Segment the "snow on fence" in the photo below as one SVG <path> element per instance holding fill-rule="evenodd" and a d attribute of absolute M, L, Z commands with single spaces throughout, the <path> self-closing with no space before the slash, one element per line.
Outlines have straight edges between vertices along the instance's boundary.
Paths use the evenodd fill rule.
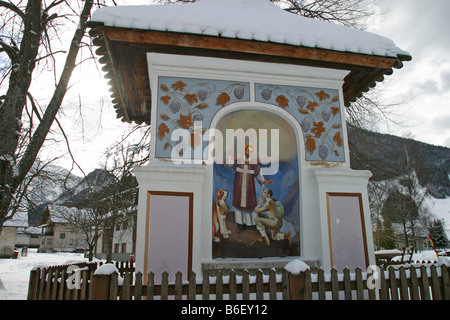
<path fill-rule="evenodd" d="M 273 270 L 266 274 L 259 270 L 252 275 L 246 270 L 238 274 L 233 270 L 227 273 L 220 271 L 211 276 L 207 270 L 200 276 L 190 273 L 185 281 L 181 273 L 177 273 L 173 282 L 169 282 L 169 274 L 165 272 L 161 276 L 161 283 L 155 283 L 155 274 L 149 273 L 145 280 L 142 273 L 131 271 L 121 271 L 117 266 L 107 265 L 99 268 L 81 267 L 77 277 L 72 274 L 68 276 L 68 269 L 47 268 L 31 270 L 28 300 L 89 300 L 93 299 L 104 300 L 165 300 L 169 299 L 204 300 L 312 300 L 450 300 L 450 291 L 449 270 L 446 265 L 416 266 L 381 269 L 376 272 L 367 273 L 358 268 L 353 272 L 346 268 L 341 274 L 333 268 L 329 274 L 320 269 L 314 274 L 308 269 L 297 272 L 285 270 L 278 274 Z M 375 278 L 375 287 L 372 283 Z"/>

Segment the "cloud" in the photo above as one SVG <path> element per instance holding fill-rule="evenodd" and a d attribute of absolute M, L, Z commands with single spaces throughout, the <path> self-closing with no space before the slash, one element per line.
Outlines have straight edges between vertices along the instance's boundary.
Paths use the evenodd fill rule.
<path fill-rule="evenodd" d="M 408 111 L 404 115 L 404 120 L 412 125 L 407 128 L 414 135 L 416 140 L 422 141 L 433 144 L 450 146 L 450 104 L 450 55 L 450 38 L 447 33 L 450 28 L 450 20 L 448 16 L 450 9 L 450 0 L 434 0 L 430 1 L 422 0 L 383 0 L 382 4 L 391 9 L 382 19 L 377 28 L 373 28 L 372 32 L 385 36 L 395 42 L 397 46 L 411 53 L 413 59 L 409 62 L 405 62 L 403 68 L 399 70 L 394 70 L 394 74 L 390 77 L 388 89 L 384 91 L 384 95 L 403 100 L 407 102 Z M 402 128 L 390 132 L 401 136 Z"/>
<path fill-rule="evenodd" d="M 439 116 L 439 117 L 434 119 L 433 124 L 436 128 L 438 130 L 450 130 L 450 125 L 449 127 L 450 121 L 450 115 L 447 115 L 443 116 Z"/>
<path fill-rule="evenodd" d="M 444 146 L 448 147 L 449 149 L 450 147 L 450 137 L 446 138 L 444 142 Z"/>
<path fill-rule="evenodd" d="M 416 89 L 422 92 L 422 93 L 431 94 L 436 94 L 440 92 L 440 90 L 438 82 L 434 80 L 430 79 L 423 82 L 421 82 L 416 85 Z"/>
<path fill-rule="evenodd" d="M 441 72 L 441 86 L 442 90 L 446 91 L 450 91 L 450 69 L 449 71 L 445 71 Z"/>

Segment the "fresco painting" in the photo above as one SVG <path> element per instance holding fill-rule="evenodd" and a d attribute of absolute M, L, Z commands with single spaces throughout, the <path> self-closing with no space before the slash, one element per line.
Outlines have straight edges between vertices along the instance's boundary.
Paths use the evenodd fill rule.
<path fill-rule="evenodd" d="M 235 143 L 234 161 L 223 161 L 219 163 L 214 163 L 213 197 L 212 201 L 213 247 L 213 258 L 252 258 L 300 256 L 299 180 L 297 147 L 295 133 L 287 121 L 271 112 L 250 110 L 234 111 L 220 120 L 216 128 L 224 133 L 228 129 L 241 129 L 245 132 L 250 129 L 254 129 L 257 133 L 261 129 L 265 129 L 270 132 L 274 130 L 279 131 L 277 145 L 279 156 L 276 173 L 265 169 L 273 164 L 259 157 L 258 149 L 261 145 L 261 138 L 256 143 L 246 142 L 242 150 L 238 150 Z M 267 155 L 272 155 L 274 144 L 268 143 Z M 223 150 L 224 157 L 230 154 L 230 150 Z M 268 176 L 265 172 L 273 173 Z"/>

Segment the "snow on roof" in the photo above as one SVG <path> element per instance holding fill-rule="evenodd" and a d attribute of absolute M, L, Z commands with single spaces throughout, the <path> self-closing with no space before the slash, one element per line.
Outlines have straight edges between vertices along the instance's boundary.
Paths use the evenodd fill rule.
<path fill-rule="evenodd" d="M 15 227 L 28 227 L 28 216 L 27 212 L 21 211 L 17 211 L 19 212 L 16 212 L 11 220 L 7 220 L 4 224 L 4 226 Z"/>
<path fill-rule="evenodd" d="M 48 208 L 50 214 L 50 218 L 51 222 L 56 223 L 68 223 L 67 219 L 66 217 L 70 215 L 75 215 L 73 216 L 80 214 L 79 209 L 75 207 L 70 208 L 66 206 L 54 205 L 49 205 Z"/>
<path fill-rule="evenodd" d="M 409 56 L 409 53 L 397 47 L 392 40 L 375 34 L 327 22 L 304 17 L 290 13 L 273 4 L 268 0 L 201 0 L 194 3 L 185 3 L 158 5 L 105 7 L 94 11 L 91 21 L 102 23 L 106 26 L 158 31 L 163 31 L 196 34 L 228 38 L 233 38 L 269 42 L 292 45 L 371 55 L 394 57 L 401 55 Z"/>

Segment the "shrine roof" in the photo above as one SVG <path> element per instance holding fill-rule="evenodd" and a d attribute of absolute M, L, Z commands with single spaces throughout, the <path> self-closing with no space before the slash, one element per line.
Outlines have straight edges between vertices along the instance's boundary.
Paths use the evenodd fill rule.
<path fill-rule="evenodd" d="M 286 11 L 266 0 L 200 0 L 194 3 L 184 3 L 159 5 L 106 7 L 96 10 L 89 21 L 90 35 L 94 38 L 93 43 L 100 48 L 95 51 L 100 57 L 99 62 L 105 65 L 102 69 L 106 72 L 105 78 L 109 79 L 111 96 L 118 118 L 125 122 L 150 123 L 151 105 L 149 79 L 146 57 L 146 52 L 153 52 L 279 63 L 349 70 L 350 72 L 344 80 L 343 89 L 344 101 L 347 106 L 393 72 L 392 68 L 402 68 L 403 62 L 411 60 L 411 54 L 397 47 L 393 41 L 385 37 L 335 24 L 304 17 Z"/>
<path fill-rule="evenodd" d="M 125 6 L 105 7 L 94 12 L 91 21 L 102 22 L 105 26 L 169 32 L 187 33 L 218 37 L 268 42 L 338 51 L 390 57 L 396 57 L 400 55 L 409 56 L 409 53 L 397 47 L 393 41 L 385 37 L 372 33 L 359 30 L 328 22 L 308 18 L 285 11 L 268 0 L 201 0 L 194 3 L 182 3 L 166 5 Z"/>

